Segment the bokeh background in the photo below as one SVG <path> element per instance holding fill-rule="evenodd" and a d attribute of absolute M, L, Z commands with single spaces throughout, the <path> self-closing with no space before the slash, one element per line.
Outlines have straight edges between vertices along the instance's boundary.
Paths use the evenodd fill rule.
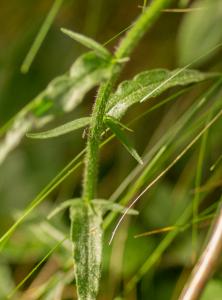
<path fill-rule="evenodd" d="M 131 24 L 134 19 L 141 13 L 142 0 L 65 0 L 58 13 L 28 73 L 23 75 L 19 69 L 33 41 L 53 2 L 49 0 L 12 0 L 8 1 L 2 0 L 0 6 L 0 126 L 2 126 L 41 91 L 54 77 L 66 72 L 75 59 L 87 50 L 62 34 L 59 28 L 64 27 L 89 36 L 102 43 L 106 42 Z M 148 237 L 134 238 L 136 234 L 172 225 L 188 202 L 192 200 L 195 183 L 195 175 L 200 143 L 197 144 L 158 184 L 142 197 L 137 208 L 140 213 L 138 217 L 127 217 L 116 236 L 112 247 L 107 245 L 114 223 L 110 226 L 105 238 L 103 275 L 99 299 L 113 299 L 122 293 L 127 282 L 138 270 L 144 262 L 155 250 L 166 234 L 162 233 Z M 201 11 L 191 12 L 181 12 L 165 11 L 134 52 L 122 75 L 120 80 L 128 79 L 143 70 L 157 68 L 173 69 L 191 62 L 222 41 L 222 12 L 221 1 L 174 1 L 172 7 L 185 8 L 194 4 L 198 7 L 210 6 L 210 2 L 215 5 L 207 15 Z M 31 201 L 41 190 L 68 162 L 84 148 L 86 140 L 81 130 L 72 134 L 47 141 L 38 141 L 24 138 L 18 147 L 10 153 L 0 167 L 0 230 L 2 235 Z M 6 295 L 22 280 L 55 244 L 60 234 L 68 234 L 69 219 L 66 211 L 54 221 L 46 221 L 47 213 L 60 202 L 81 195 L 82 167 L 80 167 L 55 189 L 15 232 L 2 251 L 0 258 L 0 299 L 6 299 Z M 130 299 L 168 300 L 176 298 L 193 264 L 190 228 L 178 236 L 161 257 L 137 283 L 125 298 Z M 68 243 L 56 249 L 53 253 L 14 295 L 11 299 L 72 299 L 75 294 L 75 287 L 70 269 L 70 247 Z M 129 136 L 140 154 L 151 148 L 203 90 L 209 87 L 209 82 L 197 85 L 177 101 L 164 106 L 141 119 L 132 126 L 134 133 Z M 102 150 L 98 192 L 99 197 L 109 198 L 124 179 L 137 166 L 135 162 L 115 139 Z M 221 133 L 222 125 L 220 120 L 215 126 L 209 137 L 205 160 L 202 171 L 203 183 L 212 178 L 209 169 L 221 154 Z M 95 98 L 96 88 L 88 93 L 81 105 L 74 111 L 66 115 L 59 116 L 47 127 L 49 128 L 90 113 Z M 204 71 L 220 72 L 222 70 L 221 47 L 192 66 Z M 222 270 L 219 266 L 216 274 L 208 286 L 203 300 L 220 300 L 222 293 Z M 212 180 L 210 189 L 205 197 L 205 208 L 218 201 L 221 191 L 221 164 L 217 168 L 217 176 Z M 134 107 L 125 115 L 124 124 L 131 120 L 153 105 L 153 101 Z M 198 251 L 202 248 L 211 222 L 204 222 L 198 230 Z M 107 46 L 112 52 L 118 42 L 119 38 L 110 42 Z M 193 21 L 199 18 L 205 21 L 201 27 Z M 158 169 L 152 173 L 157 174 L 162 169 Z M 44 292 L 40 290 L 45 283 Z M 165 96 L 171 95 L 168 91 Z"/>

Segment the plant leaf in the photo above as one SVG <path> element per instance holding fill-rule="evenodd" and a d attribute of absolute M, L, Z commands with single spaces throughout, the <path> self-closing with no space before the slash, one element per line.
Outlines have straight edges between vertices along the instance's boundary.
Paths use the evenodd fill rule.
<path fill-rule="evenodd" d="M 64 124 L 60 126 L 50 130 L 36 133 L 26 133 L 27 137 L 37 139 L 47 139 L 60 136 L 65 134 L 76 130 L 87 126 L 90 122 L 91 117 L 83 117 Z"/>
<path fill-rule="evenodd" d="M 95 207 L 99 207 L 101 209 L 105 212 L 110 210 L 111 211 L 122 213 L 122 214 L 125 213 L 126 209 L 127 209 L 127 213 L 129 215 L 137 215 L 139 214 L 137 210 L 133 209 L 128 209 L 127 208 L 120 204 L 104 199 L 95 199 L 92 201 L 95 206 Z"/>
<path fill-rule="evenodd" d="M 111 116 L 105 116 L 104 121 L 106 124 L 106 121 L 113 120 L 111 121 L 118 125 L 121 129 L 126 130 L 130 132 L 133 132 L 133 130 L 125 125 L 126 124 L 121 123 L 118 119 L 116 119 Z"/>
<path fill-rule="evenodd" d="M 222 42 L 222 28 L 221 24 L 222 14 L 222 4 L 221 0 L 199 0 L 194 2 L 191 8 L 194 8 L 193 12 L 186 14 L 181 24 L 178 37 L 178 47 L 179 61 L 180 65 L 184 65 L 189 64 L 198 59 L 198 61 L 194 62 L 194 65 L 201 65 L 212 57 L 217 51 L 209 51 Z M 203 9 L 196 11 L 194 10 L 199 7 L 203 7 Z M 219 50 L 219 47 L 216 49 Z"/>
<path fill-rule="evenodd" d="M 203 73 L 195 70 L 183 69 L 178 69 L 171 71 L 164 69 L 153 69 L 155 70 L 145 71 L 137 75 L 131 80 L 125 81 L 121 83 L 118 87 L 116 91 L 110 98 L 107 107 L 107 115 L 119 119 L 125 114 L 128 108 L 134 104 L 138 103 L 142 101 L 147 100 L 152 97 L 156 97 L 171 87 L 189 85 L 187 84 L 196 83 L 207 79 L 216 75 L 209 73 Z"/>
<path fill-rule="evenodd" d="M 103 213 L 109 210 L 117 212 L 124 213 L 126 209 L 124 206 L 114 202 L 104 199 L 96 199 L 92 200 L 93 207 L 95 206 L 96 209 L 101 209 Z M 81 198 L 75 198 L 73 199 L 67 200 L 63 202 L 59 205 L 48 215 L 47 219 L 50 219 L 63 210 L 67 208 L 72 206 L 74 208 L 76 205 L 79 206 L 82 200 Z M 127 212 L 127 214 L 132 215 L 138 215 L 138 211 L 133 209 L 129 209 Z"/>
<path fill-rule="evenodd" d="M 101 273 L 102 245 L 102 214 L 101 210 L 97 209 L 96 213 L 89 207 L 83 203 L 76 206 L 71 206 L 70 210 L 71 226 L 71 238 L 73 245 L 73 251 L 75 271 L 77 290 L 79 300 L 95 300 L 98 292 Z"/>
<path fill-rule="evenodd" d="M 111 53 L 104 47 L 100 44 L 94 40 L 81 34 L 80 34 L 64 28 L 62 28 L 61 31 L 68 36 L 74 40 L 78 42 L 88 48 L 95 51 L 97 54 L 105 59 L 110 59 L 111 57 Z"/>
<path fill-rule="evenodd" d="M 84 96 L 90 89 L 99 84 L 104 80 L 109 77 L 111 63 L 101 58 L 94 52 L 89 52 L 79 57 L 71 67 L 68 73 L 58 77 L 51 81 L 44 91 L 43 91 L 7 124 L 2 130 L 1 135 L 5 134 L 0 142 L 0 163 L 3 162 L 9 152 L 13 150 L 20 142 L 26 133 L 28 131 L 34 128 L 40 128 L 53 119 L 57 115 L 63 113 L 72 111 L 82 100 Z"/>
<path fill-rule="evenodd" d="M 115 119 L 113 118 L 106 117 L 105 121 L 107 125 L 116 136 L 121 142 L 123 145 L 134 158 L 141 164 L 143 164 L 143 162 L 141 158 L 140 157 L 137 152 L 132 145 L 131 145 L 126 136 L 122 130 L 122 128 L 119 124 L 119 121 L 115 121 Z"/>
<path fill-rule="evenodd" d="M 62 202 L 61 204 L 57 205 L 55 209 L 53 209 L 51 213 L 47 216 L 47 219 L 50 219 L 59 213 L 63 210 L 67 208 L 73 206 L 71 207 L 75 207 L 75 204 L 78 204 L 79 205 L 82 200 L 81 198 L 76 198 L 68 200 Z"/>

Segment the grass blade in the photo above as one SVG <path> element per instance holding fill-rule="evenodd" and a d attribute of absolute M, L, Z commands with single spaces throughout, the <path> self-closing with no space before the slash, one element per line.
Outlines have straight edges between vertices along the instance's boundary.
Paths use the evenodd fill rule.
<path fill-rule="evenodd" d="M 23 62 L 21 67 L 21 71 L 22 73 L 26 73 L 29 71 L 30 67 L 46 36 L 58 12 L 60 8 L 64 1 L 65 0 L 54 0 L 54 2 L 49 12 L 40 29 L 30 49 Z"/>

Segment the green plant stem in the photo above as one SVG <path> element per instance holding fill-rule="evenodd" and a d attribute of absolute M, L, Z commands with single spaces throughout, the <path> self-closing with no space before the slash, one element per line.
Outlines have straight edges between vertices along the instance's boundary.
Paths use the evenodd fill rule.
<path fill-rule="evenodd" d="M 92 118 L 87 145 L 85 160 L 85 166 L 83 184 L 83 193 L 82 197 L 86 204 L 89 204 L 92 199 L 95 198 L 95 194 L 96 190 L 98 173 L 98 163 L 99 145 L 102 132 L 103 128 L 103 119 L 105 112 L 106 104 L 111 93 L 113 85 L 121 72 L 122 67 L 116 60 L 113 64 L 112 74 L 110 79 L 106 83 L 102 84 L 99 90 L 98 95 L 93 110 L 92 114 Z M 132 28 L 128 31 L 125 37 L 120 44 L 115 53 L 115 58 L 120 59 L 129 56 L 145 33 L 149 28 L 153 24 L 160 14 L 162 9 L 168 6 L 171 1 L 169 0 L 157 0 L 152 2 L 151 6 L 147 8 L 141 16 L 137 20 L 134 24 Z"/>

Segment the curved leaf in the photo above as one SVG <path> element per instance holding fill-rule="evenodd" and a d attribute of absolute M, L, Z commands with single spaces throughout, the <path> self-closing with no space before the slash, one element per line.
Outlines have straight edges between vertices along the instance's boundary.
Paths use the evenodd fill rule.
<path fill-rule="evenodd" d="M 27 137 L 37 139 L 47 139 L 60 136 L 73 131 L 87 126 L 90 122 L 91 117 L 83 117 L 64 124 L 60 126 L 47 131 L 40 132 L 36 133 L 26 133 Z"/>
<path fill-rule="evenodd" d="M 80 43 L 86 47 L 90 49 L 95 51 L 98 55 L 106 59 L 110 59 L 111 57 L 111 53 L 104 47 L 100 44 L 94 40 L 81 34 L 80 34 L 64 28 L 62 28 L 61 31 L 68 36 L 74 40 Z"/>
<path fill-rule="evenodd" d="M 178 69 L 171 71 L 164 69 L 153 69 L 155 70 L 146 71 L 141 73 L 137 75 L 131 80 L 125 81 L 121 83 L 118 87 L 116 91 L 111 97 L 108 104 L 107 109 L 107 115 L 119 119 L 125 114 L 128 108 L 134 104 L 142 101 L 147 100 L 152 97 L 156 97 L 171 87 L 189 85 L 187 84 L 196 83 L 205 80 L 216 75 L 214 74 L 203 73 L 195 70 L 185 69 Z"/>

